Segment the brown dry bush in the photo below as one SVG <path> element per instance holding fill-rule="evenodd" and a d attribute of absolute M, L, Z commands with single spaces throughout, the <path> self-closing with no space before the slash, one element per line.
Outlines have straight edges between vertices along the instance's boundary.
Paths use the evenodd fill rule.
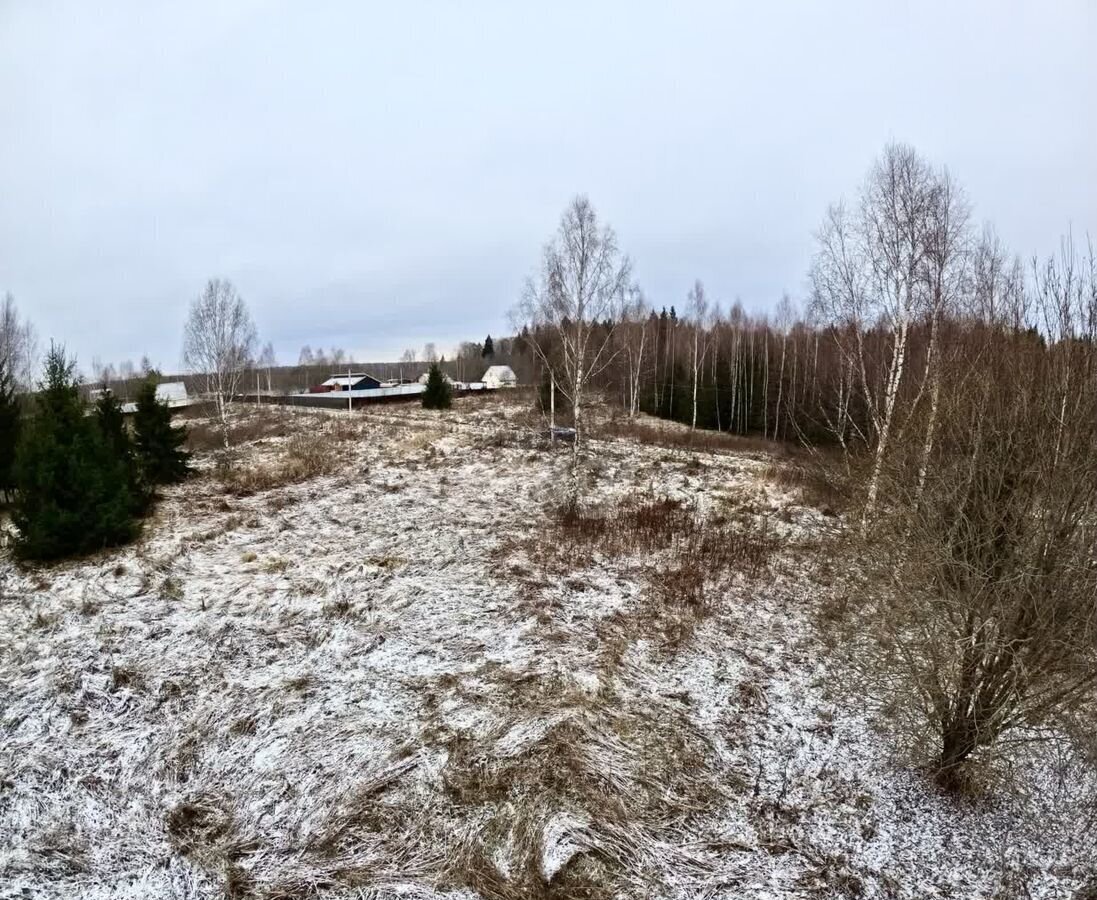
<path fill-rule="evenodd" d="M 279 408 L 272 408 L 262 411 L 253 411 L 231 421 L 229 427 L 229 446 L 235 446 L 273 437 L 286 437 L 300 430 L 301 425 L 297 414 Z M 215 420 L 188 425 L 186 448 L 192 452 L 219 451 L 224 447 L 224 437 L 219 425 Z"/>
<path fill-rule="evenodd" d="M 174 418 L 186 421 L 197 419 L 213 419 L 216 415 L 216 405 L 213 401 L 199 400 L 177 410 L 173 415 Z"/>
<path fill-rule="evenodd" d="M 289 440 L 276 460 L 252 465 L 243 465 L 235 455 L 230 452 L 222 455 L 218 460 L 215 473 L 225 490 L 239 497 L 299 482 L 332 472 L 336 465 L 338 455 L 327 436 L 320 434 L 296 435 Z"/>
<path fill-rule="evenodd" d="M 608 557 L 642 556 L 657 564 L 664 563 L 667 568 L 712 576 L 736 571 L 751 579 L 764 571 L 776 546 L 776 539 L 770 534 L 765 519 L 756 524 L 751 518 L 741 517 L 734 522 L 722 517 L 705 517 L 686 504 L 668 497 L 637 503 L 628 502 L 611 508 L 586 508 L 573 504 L 566 504 L 553 511 L 548 540 L 538 541 L 538 548 L 570 560 L 580 559 L 592 563 L 596 552 Z M 661 560 L 652 554 L 665 554 Z"/>
<path fill-rule="evenodd" d="M 938 782 L 948 789 L 965 790 L 981 782 L 974 764 L 1001 749 L 1006 735 L 1050 725 L 1057 734 L 1063 716 L 1092 705 L 1097 697 L 1097 567 L 1094 562 L 1097 504 L 1097 283 L 1069 270 L 1069 258 L 1037 279 L 1043 293 L 1030 299 L 1055 341 L 1024 325 L 1030 312 L 1019 295 L 1004 319 L 993 316 L 953 334 L 937 409 L 915 410 L 907 440 L 894 446 L 880 481 L 885 504 L 862 537 L 858 558 L 868 576 L 872 602 L 862 605 L 860 628 L 868 644 L 863 663 L 865 687 L 879 694 L 930 761 Z"/>
<path fill-rule="evenodd" d="M 826 515 L 837 515 L 848 510 L 851 504 L 852 487 L 850 478 L 834 460 L 821 457 L 775 462 L 767 466 L 762 474 L 763 478 L 773 484 L 786 490 L 799 492 L 800 497 L 805 504 L 817 508 Z"/>
<path fill-rule="evenodd" d="M 512 559 L 514 550 L 521 549 L 540 575 L 525 582 L 536 597 L 546 586 L 566 577 L 565 585 L 582 590 L 583 581 L 574 574 L 611 560 L 638 574 L 647 584 L 643 602 L 630 610 L 615 628 L 621 640 L 632 640 L 641 633 L 659 638 L 660 646 L 672 652 L 684 644 L 699 621 L 711 612 L 713 587 L 736 575 L 753 580 L 765 572 L 779 543 L 763 517 L 749 514 L 701 516 L 694 508 L 674 499 L 661 498 L 595 507 L 567 504 L 550 509 L 546 530 L 516 542 L 506 542 L 496 550 L 497 559 Z M 620 645 L 616 637 L 606 645 Z"/>

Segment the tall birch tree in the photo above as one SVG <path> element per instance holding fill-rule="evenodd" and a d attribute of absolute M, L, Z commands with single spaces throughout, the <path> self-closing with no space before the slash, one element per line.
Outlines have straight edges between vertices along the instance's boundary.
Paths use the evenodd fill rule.
<path fill-rule="evenodd" d="M 550 370 L 556 369 L 548 355 L 550 342 L 559 348 L 561 378 L 556 385 L 571 404 L 575 431 L 572 449 L 571 501 L 577 500 L 580 458 L 585 429 L 583 420 L 587 385 L 613 358 L 612 340 L 615 323 L 619 322 L 630 273 L 630 261 L 620 253 L 615 232 L 609 225 L 600 225 L 595 210 L 587 197 L 580 195 L 571 202 L 564 212 L 555 235 L 544 248 L 540 272 L 528 280 L 518 315 L 530 326 L 531 342 L 536 353 Z"/>
<path fill-rule="evenodd" d="M 214 398 L 225 447 L 229 447 L 227 410 L 245 372 L 251 366 L 257 340 L 256 329 L 246 305 L 229 280 L 210 279 L 201 295 L 192 304 L 184 333 L 184 362 L 192 371 L 205 377 L 207 390 Z"/>

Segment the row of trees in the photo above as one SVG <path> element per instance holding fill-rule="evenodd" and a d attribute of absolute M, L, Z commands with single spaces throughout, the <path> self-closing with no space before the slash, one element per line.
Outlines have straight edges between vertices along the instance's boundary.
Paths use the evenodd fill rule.
<path fill-rule="evenodd" d="M 802 312 L 785 296 L 771 316 L 749 316 L 738 303 L 722 313 L 697 281 L 685 298 L 684 309 L 651 309 L 610 229 L 582 196 L 570 204 L 516 313 L 520 347 L 570 405 L 576 428 L 573 472 L 581 461 L 586 399 L 593 389 L 616 398 L 632 414 L 645 411 L 700 427 L 795 441 L 822 458 L 836 455 L 854 494 L 860 570 L 876 575 L 860 633 L 873 638 L 865 658 L 866 683 L 889 695 L 923 733 L 933 735 L 937 769 L 943 783 L 959 784 L 969 759 L 1010 730 L 1092 701 L 1097 683 L 1097 571 L 1093 559 L 1097 502 L 1097 264 L 1066 240 L 1058 256 L 1026 267 L 1004 249 L 991 228 L 973 227 L 970 206 L 951 174 L 926 162 L 910 146 L 887 146 L 854 198 L 828 208 L 817 237 L 809 302 Z"/>

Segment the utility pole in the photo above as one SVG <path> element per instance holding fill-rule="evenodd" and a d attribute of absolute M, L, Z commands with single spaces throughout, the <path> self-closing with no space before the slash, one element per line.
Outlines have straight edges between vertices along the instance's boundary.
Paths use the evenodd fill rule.
<path fill-rule="evenodd" d="M 348 392 L 348 412 L 352 412 L 352 402 L 353 400 L 351 390 L 352 392 L 352 380 L 350 367 L 348 366 L 347 376 L 348 380 L 347 388 Z"/>

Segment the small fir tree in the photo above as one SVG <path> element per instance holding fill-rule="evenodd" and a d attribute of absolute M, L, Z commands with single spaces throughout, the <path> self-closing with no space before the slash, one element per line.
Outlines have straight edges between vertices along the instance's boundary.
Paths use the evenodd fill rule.
<path fill-rule="evenodd" d="M 431 364 L 425 390 L 422 396 L 422 404 L 425 409 L 449 409 L 452 401 L 452 390 L 450 384 L 445 378 L 439 365 L 437 362 Z"/>
<path fill-rule="evenodd" d="M 104 389 L 97 400 L 95 408 L 95 417 L 101 436 L 117 460 L 121 461 L 126 473 L 127 481 L 135 514 L 141 514 L 145 512 L 151 500 L 151 492 L 142 476 L 135 452 L 134 443 L 126 424 L 122 406 L 116 395 L 108 389 Z"/>
<path fill-rule="evenodd" d="M 20 428 L 20 407 L 15 388 L 15 381 L 7 361 L 0 357 L 0 500 L 6 499 L 14 488 L 13 467 Z"/>
<path fill-rule="evenodd" d="M 493 341 L 490 335 L 488 335 L 484 342 L 482 350 L 482 358 L 488 359 L 494 356 L 494 348 Z"/>
<path fill-rule="evenodd" d="M 134 419 L 134 428 L 137 459 L 145 481 L 149 486 L 181 482 L 190 472 L 190 453 L 181 448 L 187 437 L 185 428 L 171 425 L 171 409 L 157 398 L 155 384 L 150 380 L 143 383 L 137 395 L 137 407 Z"/>
<path fill-rule="evenodd" d="M 129 542 L 138 533 L 128 471 L 94 418 L 85 416 L 74 373 L 75 363 L 67 358 L 63 349 L 52 345 L 46 360 L 46 371 L 37 400 L 35 414 L 28 420 L 18 443 L 14 468 L 16 495 L 11 518 L 18 530 L 14 551 L 23 558 L 50 560 Z"/>

